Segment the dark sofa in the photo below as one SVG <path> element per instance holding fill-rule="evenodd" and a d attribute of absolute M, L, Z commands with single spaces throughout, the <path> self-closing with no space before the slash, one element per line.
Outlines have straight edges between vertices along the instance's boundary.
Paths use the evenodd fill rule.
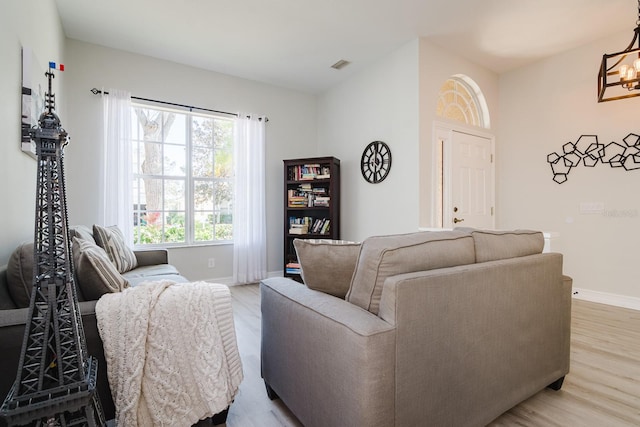
<path fill-rule="evenodd" d="M 16 377 L 29 308 L 24 306 L 24 297 L 15 298 L 11 295 L 17 295 L 16 291 L 21 285 L 16 285 L 15 280 L 30 280 L 26 272 L 33 267 L 33 243 L 21 245 L 14 253 L 8 265 L 0 268 L 0 362 L 0 400 L 4 400 L 14 382 Z M 115 410 L 109 387 L 102 342 L 98 332 L 95 311 L 96 300 L 85 300 L 82 288 L 87 288 L 82 276 L 76 275 L 75 281 L 88 352 L 98 360 L 97 390 L 107 419 L 114 419 Z M 166 250 L 134 251 L 138 267 L 121 275 L 133 286 L 145 281 L 168 280 L 179 282 L 187 282 L 186 278 L 179 274 L 176 268 L 168 263 L 168 255 Z M 72 227 L 71 236 L 77 231 L 91 233 L 87 226 Z M 6 426 L 5 422 L 0 418 L 0 427 Z"/>

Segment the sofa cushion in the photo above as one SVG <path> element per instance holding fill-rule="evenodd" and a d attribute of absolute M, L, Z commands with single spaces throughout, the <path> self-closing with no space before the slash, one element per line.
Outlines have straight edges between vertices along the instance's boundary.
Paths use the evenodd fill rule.
<path fill-rule="evenodd" d="M 155 276 L 175 275 L 179 274 L 178 270 L 172 265 L 168 264 L 160 264 L 156 265 L 151 265 L 138 267 L 134 269 L 122 274 L 122 276 L 128 279 L 143 277 L 147 277 L 151 278 Z"/>
<path fill-rule="evenodd" d="M 110 260 L 105 251 L 100 247 L 88 241 L 74 237 L 72 246 L 77 278 L 78 276 L 79 287 L 87 300 L 96 300 L 106 293 L 118 292 L 128 287 L 129 285 L 128 281 L 122 277 Z"/>
<path fill-rule="evenodd" d="M 77 225 L 69 227 L 69 237 L 73 242 L 73 237 L 77 237 L 80 239 L 86 240 L 94 244 L 97 244 L 92 233 L 92 229 L 87 226 L 83 225 Z"/>
<path fill-rule="evenodd" d="M 168 281 L 176 283 L 186 283 L 190 281 L 183 276 L 179 274 L 166 274 L 168 275 L 146 276 L 142 276 L 127 278 L 130 287 L 134 287 L 144 283 L 151 282 L 161 282 Z"/>
<path fill-rule="evenodd" d="M 173 265 L 161 263 L 162 264 L 146 265 L 139 266 L 134 269 L 122 274 L 122 276 L 128 281 L 129 286 L 133 287 L 145 282 L 154 281 L 163 281 L 167 280 L 180 283 L 184 282 L 188 282 L 188 280 L 180 274 L 178 270 Z"/>
<path fill-rule="evenodd" d="M 476 257 L 476 262 L 483 262 L 538 254 L 542 252 L 544 245 L 544 237 L 542 232 L 530 230 L 497 231 L 493 230 L 472 230 L 471 234 L 474 240 Z"/>
<path fill-rule="evenodd" d="M 362 245 L 349 291 L 346 297 L 348 301 L 361 307 L 377 315 L 385 278 L 399 274 L 475 263 L 474 241 L 469 233 L 457 231 L 441 231 L 437 232 L 420 232 L 400 235 L 378 236 L 367 238 Z"/>
<path fill-rule="evenodd" d="M 0 268 L 0 310 L 14 309 L 18 308 L 14 302 L 9 291 L 8 287 L 7 272 L 6 268 Z"/>
<path fill-rule="evenodd" d="M 15 304 L 19 308 L 29 307 L 31 292 L 33 285 L 33 272 L 34 264 L 33 260 L 34 254 L 34 247 L 33 243 L 23 243 L 16 248 L 10 258 L 7 267 L 7 274 L 8 290 Z"/>
<path fill-rule="evenodd" d="M 349 288 L 360 249 L 361 244 L 342 240 L 318 239 L 294 239 L 294 244 L 301 269 L 302 278 L 307 287 L 341 298 L 344 298 Z"/>
<path fill-rule="evenodd" d="M 125 242 L 123 232 L 116 226 L 104 227 L 97 225 L 93 225 L 93 235 L 98 246 L 104 249 L 108 256 L 115 266 L 119 273 L 123 273 L 129 271 L 137 266 L 137 260 L 133 251 Z"/>

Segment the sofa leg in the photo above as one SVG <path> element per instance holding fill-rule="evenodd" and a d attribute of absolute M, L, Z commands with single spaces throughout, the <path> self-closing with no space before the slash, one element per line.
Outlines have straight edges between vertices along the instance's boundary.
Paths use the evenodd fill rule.
<path fill-rule="evenodd" d="M 558 391 L 561 389 L 565 377 L 563 376 L 549 385 L 547 387 L 553 390 Z"/>
<path fill-rule="evenodd" d="M 270 400 L 274 400 L 279 399 L 279 397 L 276 392 L 272 389 L 266 381 L 265 380 L 265 385 L 267 393 L 267 395 Z"/>
<path fill-rule="evenodd" d="M 213 425 L 218 425 L 225 424 L 227 419 L 229 408 L 228 406 L 226 409 L 216 414 L 211 417 L 211 421 Z"/>

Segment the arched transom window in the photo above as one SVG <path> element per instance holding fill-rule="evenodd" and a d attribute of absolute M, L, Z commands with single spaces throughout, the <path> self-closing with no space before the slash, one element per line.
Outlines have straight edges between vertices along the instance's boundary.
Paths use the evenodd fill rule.
<path fill-rule="evenodd" d="M 483 95 L 479 87 L 473 80 L 466 76 L 462 75 L 455 75 L 446 80 L 440 90 L 437 102 L 437 115 L 444 118 L 457 121 L 469 125 L 486 128 L 490 128 L 490 123 L 488 109 Z"/>

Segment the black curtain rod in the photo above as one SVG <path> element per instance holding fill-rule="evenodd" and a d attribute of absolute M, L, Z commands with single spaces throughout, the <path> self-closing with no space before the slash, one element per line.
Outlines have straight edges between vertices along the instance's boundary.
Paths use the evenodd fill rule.
<path fill-rule="evenodd" d="M 132 99 L 150 102 L 179 107 L 187 108 L 191 110 L 197 110 L 210 112 L 222 114 L 230 115 L 238 117 L 238 113 L 233 113 L 204 108 L 175 103 L 144 98 L 141 97 L 131 96 Z M 109 95 L 109 92 L 100 90 L 96 88 L 92 88 L 91 91 L 94 95 L 103 94 Z M 268 118 L 265 117 L 265 122 L 268 122 Z"/>

